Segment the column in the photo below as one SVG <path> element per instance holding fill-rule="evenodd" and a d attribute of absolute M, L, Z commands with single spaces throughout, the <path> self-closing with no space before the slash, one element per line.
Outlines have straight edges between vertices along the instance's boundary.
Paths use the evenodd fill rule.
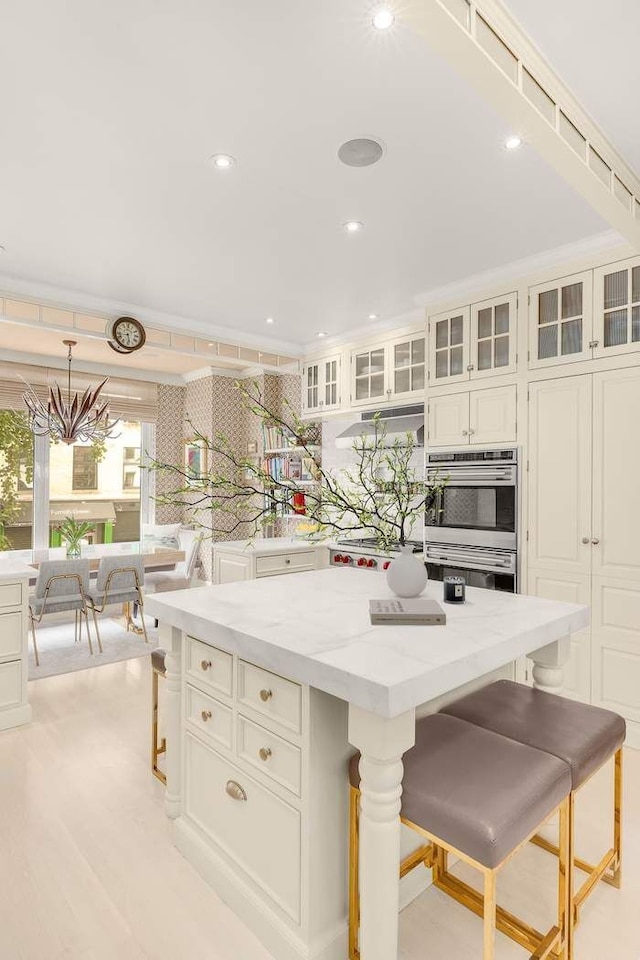
<path fill-rule="evenodd" d="M 565 636 L 554 642 L 538 649 L 528 655 L 533 662 L 533 685 L 535 689 L 557 694 L 561 693 L 564 682 L 564 666 L 568 661 L 570 654 L 570 636 Z"/>
<path fill-rule="evenodd" d="M 415 743 L 415 710 L 388 719 L 350 704 L 349 711 L 349 741 L 361 752 L 360 769 L 361 785 L 360 850 L 360 900 L 361 904 L 360 949 L 361 960 L 397 960 L 399 895 L 400 817 L 403 770 L 402 755 Z"/>

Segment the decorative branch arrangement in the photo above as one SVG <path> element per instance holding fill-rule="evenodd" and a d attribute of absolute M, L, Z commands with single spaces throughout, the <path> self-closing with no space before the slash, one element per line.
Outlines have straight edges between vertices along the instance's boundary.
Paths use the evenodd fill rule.
<path fill-rule="evenodd" d="M 411 464 L 416 445 L 412 435 L 389 442 L 383 420 L 379 418 L 372 420 L 372 433 L 355 438 L 353 444 L 355 465 L 340 472 L 339 476 L 323 468 L 314 444 L 317 427 L 301 420 L 290 403 L 286 402 L 286 413 L 281 415 L 266 406 L 256 381 L 235 383 L 242 405 L 257 418 L 266 429 L 276 428 L 289 438 L 292 450 L 299 452 L 311 464 L 316 484 L 304 487 L 304 514 L 316 538 L 353 532 L 373 537 L 381 549 L 389 549 L 394 544 L 405 544 L 415 521 L 438 509 L 439 495 L 448 480 L 444 478 L 426 483 Z M 291 499 L 297 488 L 295 480 L 272 477 L 264 463 L 255 457 L 239 455 L 225 434 L 220 431 L 209 439 L 189 424 L 193 437 L 207 448 L 209 469 L 206 474 L 195 478 L 178 465 L 155 462 L 150 467 L 176 480 L 176 488 L 155 498 L 157 502 L 183 508 L 187 519 L 215 538 L 253 537 L 283 514 L 291 512 Z"/>

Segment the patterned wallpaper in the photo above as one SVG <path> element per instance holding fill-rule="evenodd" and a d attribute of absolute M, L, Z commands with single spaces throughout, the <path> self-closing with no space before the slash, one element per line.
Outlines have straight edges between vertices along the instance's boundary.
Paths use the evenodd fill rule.
<path fill-rule="evenodd" d="M 185 387 L 159 386 L 159 415 L 156 439 L 156 453 L 158 460 L 182 464 L 184 455 L 183 441 L 193 435 L 193 427 L 209 437 L 220 431 L 227 436 L 237 454 L 246 455 L 249 441 L 257 441 L 258 451 L 262 451 L 262 434 L 260 421 L 242 407 L 233 377 L 211 376 L 188 382 Z M 300 408 L 300 378 L 296 375 L 280 376 L 268 374 L 253 378 L 258 384 L 268 405 L 287 419 L 288 403 L 299 414 Z M 228 535 L 216 533 L 215 540 L 242 539 L 250 535 L 248 527 L 232 529 L 233 519 L 217 513 L 213 518 L 213 526 L 228 528 Z M 158 523 L 182 522 L 184 518 L 178 508 L 156 505 L 156 518 Z M 212 580 L 211 540 L 206 540 L 201 549 L 202 572 L 206 579 Z M 158 491 L 171 489 L 172 481 L 157 474 L 156 482 Z M 211 516 L 205 511 L 196 514 L 197 520 L 209 529 L 212 525 Z M 285 535 L 289 524 L 277 522 L 275 535 Z M 224 467 L 224 458 L 218 458 L 209 467 L 221 471 Z"/>
<path fill-rule="evenodd" d="M 181 463 L 183 458 L 183 427 L 186 390 L 185 386 L 175 386 L 158 384 L 158 417 L 156 429 L 156 459 L 163 463 Z M 156 504 L 155 512 L 157 524 L 181 523 L 183 519 L 183 511 L 178 507 Z M 155 473 L 156 495 L 169 491 L 173 485 L 170 477 Z"/>

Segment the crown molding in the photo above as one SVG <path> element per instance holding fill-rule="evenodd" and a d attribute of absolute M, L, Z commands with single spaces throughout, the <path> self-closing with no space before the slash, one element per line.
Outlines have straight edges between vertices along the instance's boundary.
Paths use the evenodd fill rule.
<path fill-rule="evenodd" d="M 219 340 L 259 350 L 264 353 L 279 353 L 285 355 L 300 356 L 301 343 L 246 333 L 235 328 L 203 321 L 188 317 L 151 309 L 140 305 L 105 298 L 72 289 L 59 287 L 55 285 L 0 273 L 0 287 L 7 296 L 21 296 L 39 301 L 46 301 L 48 305 L 78 312 L 104 315 L 105 320 L 122 315 L 131 315 L 148 324 L 166 331 L 186 335 L 192 334 L 206 339 Z"/>
<path fill-rule="evenodd" d="M 424 311 L 419 309 L 413 309 L 404 313 L 382 320 L 365 324 L 360 324 L 334 335 L 329 335 L 321 339 L 315 338 L 304 345 L 304 356 L 317 355 L 327 353 L 327 348 L 337 348 L 353 341 L 365 339 L 372 340 L 377 334 L 381 336 L 400 329 L 419 325 L 424 322 Z"/>
<path fill-rule="evenodd" d="M 144 381 L 154 383 L 177 386 L 184 386 L 184 381 L 182 375 L 165 372 L 157 372 L 133 368 L 125 370 L 120 366 L 78 359 L 73 357 L 73 372 L 112 377 L 122 380 Z M 2 357 L 4 361 L 67 371 L 68 366 L 66 358 L 18 351 L 4 350 Z"/>
<path fill-rule="evenodd" d="M 437 303 L 455 300 L 460 302 L 476 295 L 481 295 L 488 289 L 500 286 L 504 287 L 542 272 L 552 269 L 560 275 L 564 272 L 571 272 L 571 266 L 574 261 L 596 259 L 600 256 L 617 251 L 616 257 L 622 258 L 633 255 L 633 248 L 613 229 L 586 238 L 582 240 L 546 250 L 534 255 L 499 266 L 429 290 L 415 297 L 415 302 L 423 308 Z"/>

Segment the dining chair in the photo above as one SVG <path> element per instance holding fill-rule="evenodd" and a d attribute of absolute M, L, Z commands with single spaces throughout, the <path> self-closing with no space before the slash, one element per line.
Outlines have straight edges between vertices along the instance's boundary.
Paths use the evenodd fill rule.
<path fill-rule="evenodd" d="M 137 604 L 140 610 L 140 616 L 145 642 L 149 642 L 144 617 L 143 585 L 144 581 L 144 559 L 138 554 L 113 557 L 101 557 L 95 585 L 86 591 L 87 602 L 92 611 L 96 633 L 99 639 L 99 631 L 97 614 L 103 613 L 108 606 L 118 604 L 128 607 L 132 603 Z"/>
<path fill-rule="evenodd" d="M 81 639 L 83 617 L 85 623 L 90 654 L 94 654 L 89 627 L 87 604 L 87 592 L 89 587 L 90 569 L 89 561 L 81 559 L 67 560 L 42 561 L 39 568 L 34 593 L 29 600 L 29 614 L 36 665 L 40 664 L 35 625 L 41 622 L 45 614 L 71 611 L 75 611 L 75 642 Z M 99 635 L 97 635 L 99 649 L 102 653 L 102 646 Z"/>
<path fill-rule="evenodd" d="M 146 574 L 144 580 L 144 587 L 147 592 L 165 592 L 188 588 L 192 579 L 202 535 L 198 530 L 185 529 L 179 529 L 178 538 L 179 549 L 185 554 L 185 559 L 177 564 L 174 569 L 154 571 Z"/>

